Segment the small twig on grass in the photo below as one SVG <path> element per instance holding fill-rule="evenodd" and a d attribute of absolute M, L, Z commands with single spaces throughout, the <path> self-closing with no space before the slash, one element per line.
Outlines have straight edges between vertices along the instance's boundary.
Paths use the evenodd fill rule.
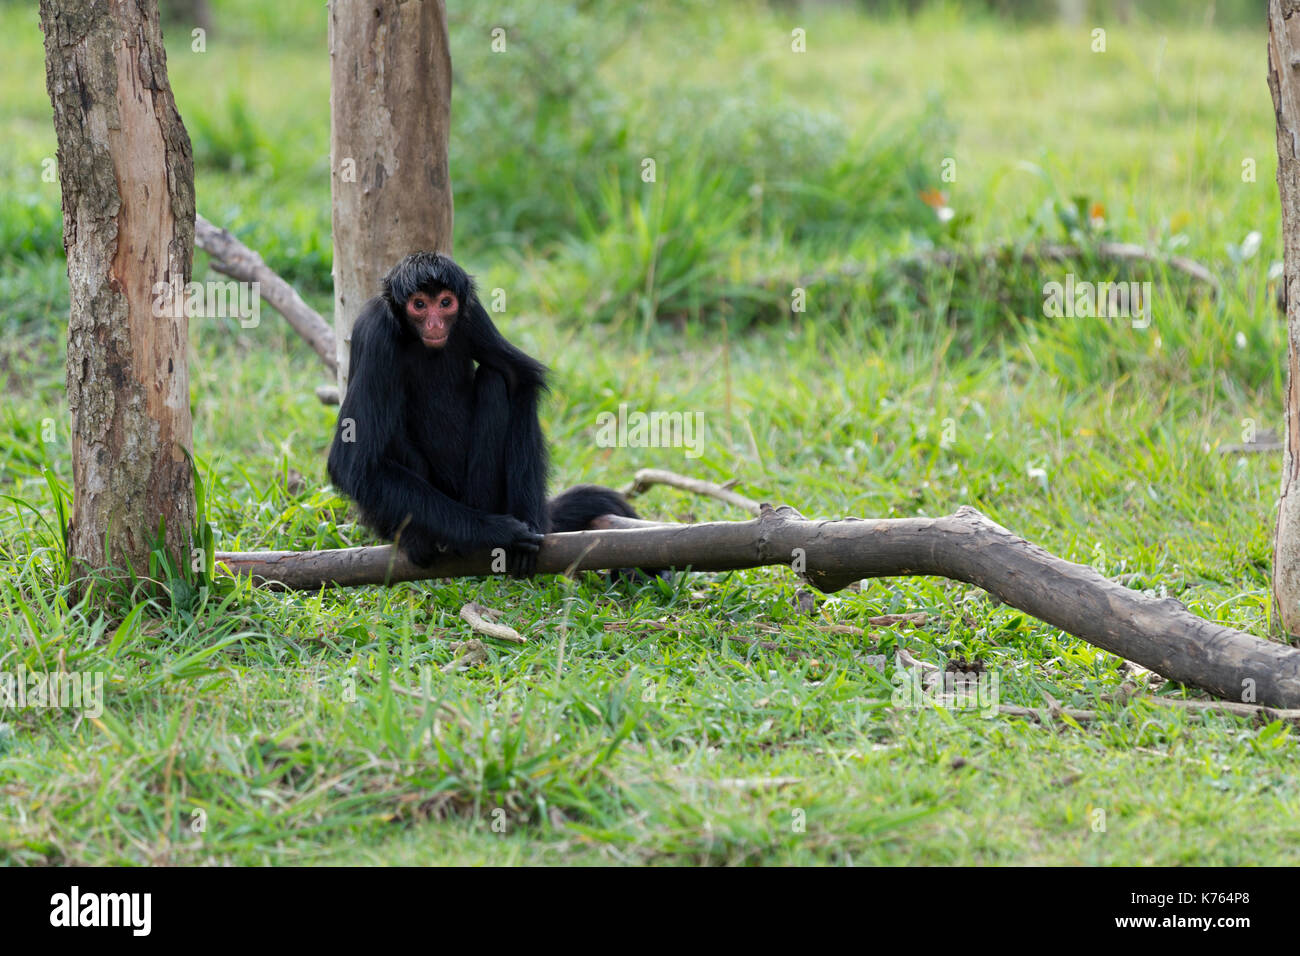
<path fill-rule="evenodd" d="M 923 627 L 928 621 L 928 612 L 911 612 L 900 614 L 887 614 L 870 617 L 867 622 L 871 627 L 892 627 L 896 626 Z M 829 634 L 842 634 L 854 636 L 864 636 L 868 631 L 860 626 L 837 623 L 824 624 L 814 625 L 815 629 Z"/>
<path fill-rule="evenodd" d="M 1051 715 L 1055 717 L 1066 711 L 1052 694 L 1044 688 L 1040 688 L 1040 692 L 1048 704 L 1048 710 Z"/>
<path fill-rule="evenodd" d="M 939 666 L 931 663 L 918 660 L 913 657 L 907 649 L 900 646 L 895 648 L 895 652 L 898 662 L 907 667 L 911 667 L 919 669 L 924 672 L 938 672 L 942 670 Z"/>
<path fill-rule="evenodd" d="M 474 602 L 469 602 L 460 609 L 460 617 L 468 623 L 473 631 L 489 637 L 520 644 L 526 643 L 526 638 L 522 636 L 514 629 L 506 625 L 496 623 L 486 618 L 497 618 L 501 615 L 500 611 L 482 606 Z"/>
<path fill-rule="evenodd" d="M 1293 723 L 1300 723 L 1300 709 L 1277 708 L 1229 701 L 1191 700 L 1135 694 L 1124 699 L 1110 695 L 1104 695 L 1103 700 L 1119 700 L 1124 703 L 1143 701 L 1159 706 L 1205 713 L 1254 718 L 1259 721 L 1281 720 Z"/>
<path fill-rule="evenodd" d="M 869 618 L 868 623 L 872 626 L 883 627 L 901 625 L 906 625 L 912 627 L 923 627 L 928 621 L 928 612 L 905 612 L 907 613 L 878 615 Z"/>
<path fill-rule="evenodd" d="M 852 625 L 840 624 L 823 624 L 819 625 L 814 625 L 815 629 L 825 633 L 836 634 L 843 634 L 853 636 L 863 636 L 866 632 L 863 628 Z"/>
<path fill-rule="evenodd" d="M 1079 723 L 1089 722 L 1097 719 L 1096 711 L 1061 708 L 1058 703 L 1057 707 L 1040 710 L 1034 708 L 1015 705 L 999 705 L 997 709 L 1000 715 L 1028 717 L 1045 724 L 1052 720 L 1065 716 Z"/>

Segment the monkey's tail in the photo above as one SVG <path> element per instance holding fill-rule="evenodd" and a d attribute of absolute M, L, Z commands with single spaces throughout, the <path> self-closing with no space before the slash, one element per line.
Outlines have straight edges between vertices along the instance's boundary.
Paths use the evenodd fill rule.
<path fill-rule="evenodd" d="M 549 501 L 547 506 L 548 530 L 552 532 L 585 531 L 596 518 L 609 514 L 635 518 L 639 516 L 623 495 L 612 489 L 595 485 L 585 484 L 572 487 Z"/>
<path fill-rule="evenodd" d="M 588 529 L 593 521 L 602 516 L 611 514 L 632 518 L 640 517 L 624 496 L 615 490 L 600 486 L 585 484 L 568 489 L 548 502 L 548 531 L 553 532 L 582 531 Z M 622 578 L 635 583 L 650 577 L 671 578 L 670 573 L 664 569 L 640 569 L 620 568 L 609 572 L 612 579 Z"/>

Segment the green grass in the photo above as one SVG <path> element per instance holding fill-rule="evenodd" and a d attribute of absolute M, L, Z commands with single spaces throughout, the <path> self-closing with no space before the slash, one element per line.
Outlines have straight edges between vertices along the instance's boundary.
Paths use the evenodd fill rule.
<path fill-rule="evenodd" d="M 937 516 L 967 503 L 1054 552 L 1183 600 L 1198 615 L 1266 635 L 1277 458 L 1221 456 L 1216 447 L 1280 425 L 1285 337 L 1265 276 L 1281 249 L 1263 29 L 1108 19 L 1108 53 L 1091 53 L 1084 33 L 944 9 L 871 19 L 846 9 L 679 8 L 685 20 L 597 18 L 522 3 L 490 14 L 455 11 L 457 252 L 486 287 L 508 291 L 503 331 L 556 370 L 545 413 L 557 487 L 588 479 L 619 485 L 648 465 L 741 482 L 744 493 L 816 516 Z M 782 568 L 680 578 L 673 586 L 609 587 L 599 579 L 464 580 L 284 596 L 226 582 L 96 614 L 66 602 L 52 482 L 71 485 L 62 349 L 67 306 L 57 188 L 40 177 L 54 147 L 33 10 L 0 5 L 0 136 L 5 142 L 0 220 L 0 671 L 103 673 L 106 711 L 97 719 L 45 708 L 0 711 L 0 859 L 15 863 L 508 863 L 1291 864 L 1298 858 L 1297 743 L 1290 728 L 1102 700 L 1125 680 L 1118 659 L 953 581 L 904 578 L 872 582 L 796 611 L 797 578 Z M 170 75 L 196 148 L 200 209 L 253 244 L 321 309 L 329 309 L 328 61 L 319 3 L 223 4 L 205 55 L 171 42 Z M 268 311 L 257 329 L 204 319 L 191 324 L 195 452 L 219 549 L 332 547 L 371 541 L 327 483 L 323 459 L 335 415 L 311 394 L 325 376 L 313 354 Z M 1153 325 L 1042 316 L 1043 282 L 1117 274 L 1095 261 L 900 275 L 894 258 L 931 247 L 1068 239 L 1074 197 L 1105 206 L 1105 236 L 1175 250 L 1208 263 L 1224 280 L 1217 300 L 1159 268 L 1133 274 L 1154 283 Z M 1021 719 L 888 706 L 893 686 L 872 664 L 899 645 L 926 662 L 980 658 L 999 675 L 1003 703 L 1096 709 L 1096 723 L 1052 730 Z M 706 453 L 596 446 L 596 415 L 628 407 L 704 413 Z M 530 643 L 490 646 L 488 664 L 444 674 L 468 599 L 498 608 Z M 658 488 L 637 506 L 664 520 L 740 518 L 721 504 Z M 820 627 L 923 609 L 926 626 L 846 635 Z M 844 278 L 809 283 L 807 312 L 789 315 L 792 281 L 838 263 L 863 266 Z M 511 24 L 512 60 L 486 53 L 486 16 Z M 941 224 L 918 194 L 941 188 L 957 217 Z M 1259 230 L 1263 249 L 1240 263 L 1228 253 Z M 806 28 L 809 53 L 789 52 L 792 27 Z M 658 182 L 641 183 L 639 161 L 657 158 Z M 956 159 L 957 182 L 939 179 L 945 157 Z M 1256 160 L 1255 182 L 1242 182 L 1242 159 Z"/>

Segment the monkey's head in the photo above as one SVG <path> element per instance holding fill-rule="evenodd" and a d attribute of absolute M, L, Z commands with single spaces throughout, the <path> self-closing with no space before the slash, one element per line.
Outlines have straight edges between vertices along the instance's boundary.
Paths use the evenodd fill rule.
<path fill-rule="evenodd" d="M 441 349 L 447 345 L 456 323 L 475 294 L 473 279 L 449 257 L 433 252 L 418 252 L 407 256 L 393 268 L 383 280 L 382 291 L 396 315 L 401 316 L 427 349 Z"/>

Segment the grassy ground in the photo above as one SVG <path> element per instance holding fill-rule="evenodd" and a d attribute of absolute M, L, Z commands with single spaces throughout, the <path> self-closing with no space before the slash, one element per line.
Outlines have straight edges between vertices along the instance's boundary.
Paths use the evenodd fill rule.
<path fill-rule="evenodd" d="M 488 287 L 509 290 L 505 332 L 554 366 L 556 390 L 545 411 L 558 486 L 589 479 L 618 485 L 647 465 L 742 481 L 751 497 L 791 503 L 810 516 L 943 514 L 966 502 L 1052 551 L 1181 599 L 1200 615 L 1265 635 L 1276 458 L 1221 456 L 1216 447 L 1280 424 L 1283 336 L 1265 276 L 1281 252 L 1263 28 L 1107 22 L 1107 52 L 1092 53 L 1088 34 L 942 11 L 876 19 L 823 7 L 790 16 L 745 6 L 601 25 L 566 9 L 538 19 L 522 4 L 507 15 L 514 59 L 491 59 L 478 15 L 455 11 L 457 251 Z M 781 568 L 681 578 L 673 587 L 611 588 L 598 580 L 452 581 L 288 597 L 225 584 L 101 616 L 65 603 L 52 486 L 71 482 L 61 355 L 66 305 L 56 186 L 40 178 L 54 147 L 33 11 L 0 6 L 2 196 L 0 200 L 0 372 L 7 386 L 0 427 L 0 670 L 103 672 L 104 715 L 10 708 L 0 718 L 0 858 L 17 863 L 227 862 L 876 863 L 1291 863 L 1298 857 L 1296 742 L 1289 728 L 1103 701 L 1124 679 L 1119 660 L 956 583 L 925 579 L 878 580 L 796 610 L 797 579 Z M 328 65 L 318 4 L 213 4 L 228 21 L 201 56 L 172 41 L 170 75 L 196 147 L 200 209 L 260 249 L 322 308 L 329 307 Z M 267 314 L 258 329 L 201 319 L 191 326 L 195 448 L 220 549 L 326 547 L 368 541 L 326 482 L 323 458 L 334 417 L 311 393 L 324 378 L 311 353 Z M 1094 262 L 899 278 L 888 262 L 916 249 L 1069 238 L 1075 201 L 1104 217 L 1103 234 L 1195 256 L 1224 279 L 1217 300 L 1156 269 L 1151 329 L 1116 320 L 1044 318 L 1042 283 L 1110 276 Z M 894 686 L 871 663 L 901 645 L 921 660 L 980 659 L 999 676 L 1003 703 L 1097 708 L 1103 718 L 1081 729 L 888 703 Z M 595 417 L 623 402 L 634 409 L 703 412 L 708 438 L 699 459 L 673 449 L 597 447 Z M 491 647 L 487 665 L 444 675 L 467 599 L 498 607 L 530 644 Z M 737 518 L 722 505 L 658 489 L 638 503 L 651 517 Z M 779 314 L 791 282 L 825 264 L 865 263 L 854 279 L 809 283 L 807 312 Z M 926 626 L 847 636 L 819 626 L 923 609 Z M 919 195 L 941 189 L 956 216 L 943 224 Z M 658 159 L 659 186 L 638 189 L 642 157 Z M 795 659 L 746 642 L 757 638 L 808 654 Z M 806 29 L 808 53 L 790 52 L 792 28 Z"/>

